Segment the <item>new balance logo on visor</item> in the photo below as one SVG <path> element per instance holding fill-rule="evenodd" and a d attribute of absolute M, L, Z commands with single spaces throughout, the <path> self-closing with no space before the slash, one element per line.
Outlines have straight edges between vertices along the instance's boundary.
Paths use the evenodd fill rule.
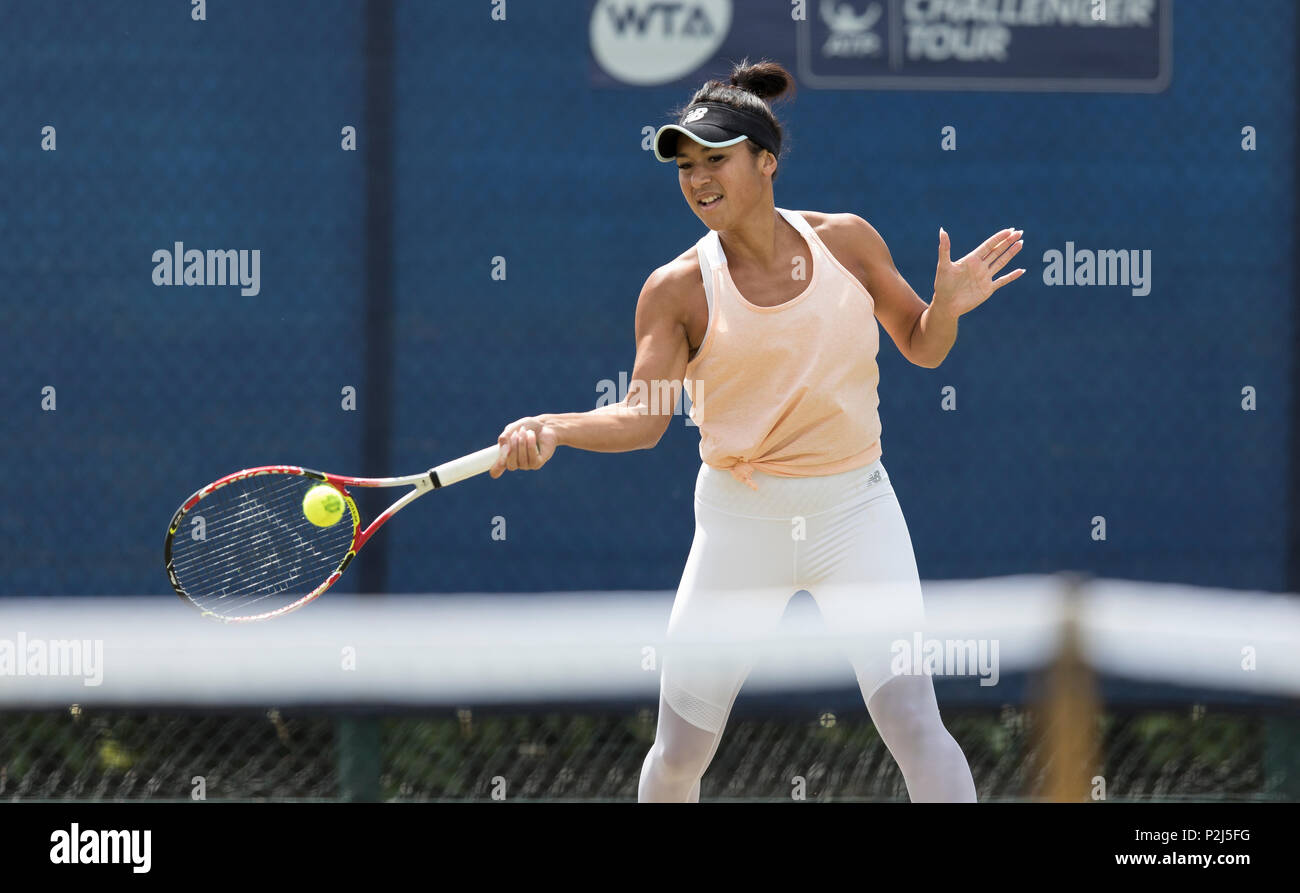
<path fill-rule="evenodd" d="M 700 107 L 691 111 L 683 120 L 682 124 L 688 124 L 699 120 L 705 116 L 708 112 L 708 108 L 704 107 Z"/>

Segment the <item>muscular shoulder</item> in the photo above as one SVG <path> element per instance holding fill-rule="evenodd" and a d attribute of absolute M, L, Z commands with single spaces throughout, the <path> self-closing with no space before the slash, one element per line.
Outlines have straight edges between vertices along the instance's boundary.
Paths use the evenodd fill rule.
<path fill-rule="evenodd" d="M 879 262 L 882 257 L 888 259 L 888 251 L 881 236 L 870 223 L 858 215 L 851 213 L 828 213 L 812 211 L 799 211 L 838 261 L 851 272 L 869 289 L 870 272 Z"/>
<path fill-rule="evenodd" d="M 692 247 L 667 263 L 655 269 L 647 280 L 646 285 L 647 290 L 653 289 L 659 295 L 683 299 L 688 298 L 696 291 L 703 293 L 703 282 L 696 249 Z"/>
<path fill-rule="evenodd" d="M 691 350 L 699 346 L 692 341 L 691 333 L 701 328 L 701 319 L 707 320 L 707 308 L 702 277 L 695 249 L 693 247 L 671 261 L 655 269 L 646 280 L 638 300 L 636 315 L 638 332 L 673 329 L 679 331 Z"/>
<path fill-rule="evenodd" d="M 811 211 L 799 211 L 817 233 L 820 238 L 830 246 L 832 242 L 858 246 L 859 250 L 883 242 L 879 234 L 871 224 L 859 215 L 845 212 L 839 213 L 831 213 Z"/>
<path fill-rule="evenodd" d="M 705 300 L 702 276 L 695 248 L 693 247 L 671 261 L 655 269 L 646 280 L 642 290 L 640 303 L 648 309 L 652 308 L 657 312 L 667 312 L 684 319 L 688 314 L 693 302 Z"/>

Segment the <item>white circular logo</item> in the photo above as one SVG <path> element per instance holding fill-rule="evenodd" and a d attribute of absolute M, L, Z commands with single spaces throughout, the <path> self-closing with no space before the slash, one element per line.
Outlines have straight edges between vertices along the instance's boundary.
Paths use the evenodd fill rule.
<path fill-rule="evenodd" d="M 655 0 L 598 0 L 593 10 L 590 26 L 590 42 L 593 55 L 600 66 L 611 76 L 626 83 L 643 86 L 663 84 L 682 78 L 708 61 L 722 45 L 729 31 L 732 18 L 732 0 L 682 0 L 673 4 Z"/>

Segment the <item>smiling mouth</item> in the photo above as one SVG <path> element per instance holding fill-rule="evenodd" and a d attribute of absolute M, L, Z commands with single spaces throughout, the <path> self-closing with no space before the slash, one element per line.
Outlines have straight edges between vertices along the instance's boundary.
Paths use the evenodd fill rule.
<path fill-rule="evenodd" d="M 709 209 L 715 207 L 722 199 L 722 195 L 712 194 L 701 199 L 697 203 L 702 209 Z"/>

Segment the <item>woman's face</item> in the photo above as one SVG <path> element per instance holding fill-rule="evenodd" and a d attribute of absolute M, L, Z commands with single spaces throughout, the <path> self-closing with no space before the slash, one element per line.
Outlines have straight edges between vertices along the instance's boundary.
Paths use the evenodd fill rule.
<path fill-rule="evenodd" d="M 678 138 L 676 161 L 679 172 L 679 181 L 684 197 L 696 215 L 712 230 L 728 230 L 751 215 L 771 188 L 771 178 L 776 166 L 775 156 L 765 150 L 755 156 L 745 141 L 725 148 L 709 148 L 683 135 Z"/>

